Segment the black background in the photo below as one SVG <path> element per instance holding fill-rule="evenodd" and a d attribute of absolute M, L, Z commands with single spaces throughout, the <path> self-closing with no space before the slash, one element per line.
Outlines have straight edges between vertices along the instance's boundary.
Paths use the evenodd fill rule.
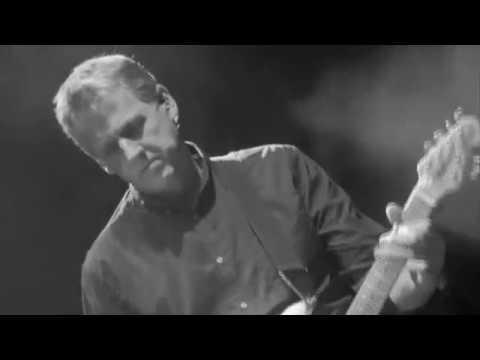
<path fill-rule="evenodd" d="M 416 164 L 423 153 L 423 142 L 450 117 L 457 106 L 463 106 L 468 113 L 479 113 L 480 48 L 476 46 L 417 45 L 413 46 L 345 45 L 246 46 L 154 45 L 1 45 L 0 50 L 0 103 L 2 111 L 0 125 L 2 184 L 0 195 L 2 200 L 0 217 L 3 229 L 0 242 L 0 314 L 77 314 L 81 313 L 79 280 L 81 265 L 86 252 L 107 221 L 125 188 L 119 180 L 105 175 L 64 137 L 53 116 L 52 98 L 73 67 L 91 56 L 116 52 L 133 55 L 148 68 L 170 89 L 180 106 L 183 134 L 212 155 L 220 155 L 232 150 L 269 143 L 287 143 L 296 145 L 321 164 L 338 183 L 344 187 L 363 211 L 378 221 L 385 223 L 384 208 L 388 201 L 404 202 L 416 180 Z"/>

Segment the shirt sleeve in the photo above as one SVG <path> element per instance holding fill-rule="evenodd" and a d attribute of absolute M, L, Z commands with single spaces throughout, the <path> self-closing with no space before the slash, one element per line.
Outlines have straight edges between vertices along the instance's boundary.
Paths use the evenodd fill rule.
<path fill-rule="evenodd" d="M 362 281 L 373 264 L 374 259 L 373 250 L 378 243 L 379 236 L 385 232 L 385 228 L 373 221 L 357 209 L 346 192 L 331 179 L 324 170 L 309 157 L 295 147 L 294 152 L 294 183 L 303 198 L 307 212 L 313 221 L 318 240 L 323 242 L 328 256 L 331 260 L 335 269 L 335 275 L 345 280 L 349 286 L 356 292 L 360 287 Z"/>
<path fill-rule="evenodd" d="M 130 304 L 122 298 L 119 288 L 116 284 L 117 280 L 113 271 L 106 262 L 101 262 L 94 267 L 91 265 L 88 266 L 84 265 L 82 269 L 81 289 L 82 293 L 82 309 L 84 315 L 133 315 L 137 313 Z"/>

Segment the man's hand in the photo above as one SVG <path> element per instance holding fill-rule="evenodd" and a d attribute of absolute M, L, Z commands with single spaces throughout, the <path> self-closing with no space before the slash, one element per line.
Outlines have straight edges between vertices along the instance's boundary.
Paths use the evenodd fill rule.
<path fill-rule="evenodd" d="M 392 301 L 401 312 L 410 312 L 422 307 L 430 300 L 439 285 L 445 260 L 445 243 L 443 239 L 432 231 L 430 220 L 421 220 L 407 223 L 402 221 L 402 208 L 395 204 L 390 204 L 387 208 L 387 216 L 394 229 L 380 237 L 380 245 L 376 252 L 376 256 L 386 256 L 400 252 L 404 256 L 408 257 L 407 263 L 391 292 L 390 297 Z"/>

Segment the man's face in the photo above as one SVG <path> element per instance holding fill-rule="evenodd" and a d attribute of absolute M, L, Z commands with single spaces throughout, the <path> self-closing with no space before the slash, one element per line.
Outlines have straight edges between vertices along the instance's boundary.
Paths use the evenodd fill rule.
<path fill-rule="evenodd" d="M 182 192 L 184 187 L 188 185 L 189 179 L 195 175 L 193 162 L 189 153 L 179 140 L 178 129 L 174 119 L 177 115 L 177 109 L 174 100 L 169 96 L 170 101 L 163 104 L 154 103 L 148 104 L 141 101 L 129 90 L 124 88 L 119 88 L 102 97 L 97 109 L 99 117 L 92 121 L 84 122 L 82 132 L 83 136 L 79 141 L 108 173 L 117 175 L 125 181 L 134 185 L 136 189 L 144 193 L 152 195 L 169 192 L 173 193 Z"/>

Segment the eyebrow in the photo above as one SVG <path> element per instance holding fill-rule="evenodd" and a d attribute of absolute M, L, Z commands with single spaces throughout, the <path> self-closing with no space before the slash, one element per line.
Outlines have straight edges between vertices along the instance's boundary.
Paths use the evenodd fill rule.
<path fill-rule="evenodd" d="M 117 128 L 106 134 L 106 140 L 104 144 L 100 148 L 100 152 L 105 155 L 110 155 L 115 147 L 116 140 L 131 126 L 137 124 L 137 123 L 146 121 L 146 115 L 138 114 L 125 121 L 122 125 Z"/>
<path fill-rule="evenodd" d="M 131 126 L 137 124 L 146 120 L 146 116 L 142 114 L 138 114 L 128 119 L 118 128 L 113 131 L 111 136 L 116 138 L 120 137 L 125 130 Z"/>

